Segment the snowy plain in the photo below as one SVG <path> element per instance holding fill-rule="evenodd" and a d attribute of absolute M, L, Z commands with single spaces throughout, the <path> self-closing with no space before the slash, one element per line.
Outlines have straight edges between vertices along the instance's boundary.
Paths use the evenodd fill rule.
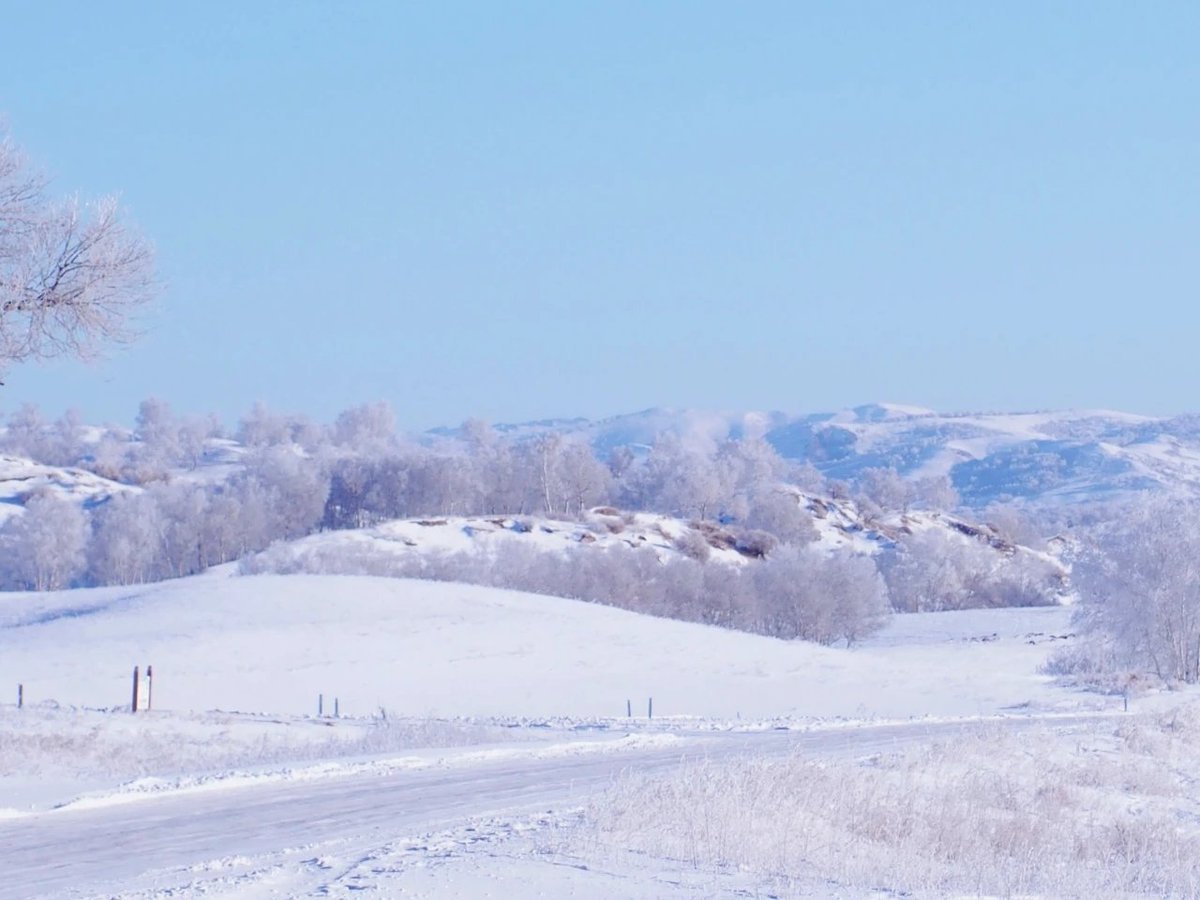
<path fill-rule="evenodd" d="M 670 773 L 684 760 L 785 756 L 803 747 L 820 756 L 860 758 L 982 721 L 1020 729 L 1039 723 L 1060 735 L 1122 717 L 1122 698 L 1069 691 L 1039 671 L 1048 654 L 1072 640 L 1068 607 L 895 616 L 881 633 L 850 650 L 787 642 L 561 599 L 454 584 L 342 576 L 237 576 L 228 568 L 197 577 L 143 587 L 9 595 L 0 609 L 0 686 L 24 685 L 26 709 L 0 708 L 0 850 L 11 875 L 0 896 L 348 896 L 366 889 L 378 896 L 746 896 L 765 889 L 761 872 L 625 849 L 594 830 L 589 804 L 624 771 Z M 154 712 L 132 716 L 128 711 L 132 667 L 154 665 Z M 150 819 L 159 837 L 131 838 L 146 857 L 112 856 L 112 837 Z M 861 896 L 816 877 L 769 890 L 809 896 Z M 1136 711 L 1147 714 L 1187 698 L 1177 695 L 1135 698 Z M 338 703 L 339 718 L 317 718 L 317 695 Z M 235 811 L 257 805 L 280 811 L 239 823 Z M 73 864 L 49 848 L 71 845 L 91 862 Z"/>
<path fill-rule="evenodd" d="M 338 699 L 343 714 L 368 717 L 382 710 L 410 716 L 621 717 L 629 700 L 640 714 L 652 697 L 658 715 L 728 719 L 784 717 L 869 719 L 997 714 L 1011 708 L 1066 709 L 1105 702 L 1064 690 L 1036 670 L 1050 648 L 1070 632 L 1068 607 L 971 611 L 894 617 L 882 633 L 848 650 L 780 640 L 690 623 L 647 617 L 596 604 L 460 584 L 352 576 L 235 576 L 226 571 L 148 586 L 9 595 L 0 609 L 0 684 L 24 684 L 27 701 L 107 708 L 128 703 L 132 667 L 154 665 L 157 709 L 315 714 L 319 694 Z"/>

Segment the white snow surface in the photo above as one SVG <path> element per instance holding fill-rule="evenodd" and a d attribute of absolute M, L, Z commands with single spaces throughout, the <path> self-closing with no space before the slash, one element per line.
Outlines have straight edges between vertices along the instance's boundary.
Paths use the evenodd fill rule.
<path fill-rule="evenodd" d="M 46 466 L 22 457 L 0 454 L 0 525 L 6 519 L 21 512 L 26 499 L 35 493 L 47 491 L 81 503 L 95 502 L 117 493 L 141 490 L 135 487 L 118 483 L 81 469 Z"/>
<path fill-rule="evenodd" d="M 881 633 L 853 649 L 819 647 L 652 617 L 570 600 L 454 584 L 348 576 L 235 576 L 228 567 L 202 576 L 149 586 L 6 595 L 0 605 L 0 685 L 25 684 L 26 710 L 0 705 L 0 831 L 29 848 L 75 841 L 97 860 L 82 882 L 53 865 L 42 882 L 38 862 L 22 854 L 0 896 L 58 896 L 71 883 L 77 896 L 347 896 L 360 890 L 376 896 L 747 896 L 761 887 L 752 876 L 630 854 L 588 855 L 571 834 L 574 811 L 628 759 L 646 770 L 664 770 L 689 753 L 787 752 L 792 734 L 830 752 L 857 754 L 958 721 L 1036 716 L 1052 721 L 1119 711 L 1120 699 L 1069 691 L 1038 672 L 1049 652 L 1071 641 L 1069 609 L 1058 607 L 895 616 Z M 140 864 L 109 852 L 101 831 L 114 821 L 146 821 L 179 829 L 181 843 L 155 836 L 162 858 Z M 441 716 L 430 742 L 479 745 L 446 749 L 377 743 L 383 709 L 391 722 Z M 384 785 L 443 811 L 363 824 L 347 798 L 367 809 Z M 254 802 L 289 810 L 300 838 L 282 823 L 232 851 L 204 822 L 254 829 Z M 133 716 L 127 712 L 132 666 L 154 665 L 154 713 Z M 127 757 L 134 747 L 167 760 L 167 772 L 147 762 L 132 775 Z M 338 699 L 344 720 L 316 719 L 317 694 Z M 493 786 L 482 805 L 471 802 L 474 780 Z M 443 790 L 454 811 L 436 805 Z"/>
<path fill-rule="evenodd" d="M 298 554 L 318 548 L 349 553 L 363 549 L 401 555 L 413 552 L 426 554 L 451 553 L 480 550 L 501 552 L 505 546 L 523 545 L 547 552 L 560 551 L 580 544 L 600 549 L 621 546 L 635 549 L 650 548 L 661 557 L 676 555 L 673 540 L 691 529 L 690 524 L 674 517 L 651 513 L 619 513 L 603 507 L 588 512 L 585 521 L 561 520 L 535 516 L 454 516 L 393 520 L 371 527 L 350 530 L 322 532 L 291 542 Z M 713 547 L 710 560 L 735 564 L 744 562 L 746 558 L 733 549 Z"/>
<path fill-rule="evenodd" d="M 982 611 L 898 617 L 877 638 L 848 651 L 652 617 L 571 600 L 456 584 L 346 576 L 231 576 L 218 573 L 148 586 L 7 595 L 0 607 L 0 684 L 24 683 L 27 699 L 108 708 L 128 702 L 132 666 L 154 665 L 154 703 L 159 709 L 312 712 L 319 694 L 338 698 L 344 714 L 369 715 L 381 708 L 412 716 L 622 716 L 628 699 L 640 710 L 652 696 L 659 715 L 714 717 L 886 717 L 979 714 L 1028 703 L 1050 708 L 1078 701 L 1037 672 L 1051 642 L 1047 635 L 1068 633 L 1069 611 L 1061 608 Z M 919 637 L 897 638 L 915 628 Z"/>

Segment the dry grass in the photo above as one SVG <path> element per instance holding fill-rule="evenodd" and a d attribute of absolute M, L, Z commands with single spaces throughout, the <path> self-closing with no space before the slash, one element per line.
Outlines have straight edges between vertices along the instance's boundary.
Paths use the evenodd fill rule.
<path fill-rule="evenodd" d="M 132 715 L 125 711 L 111 712 L 52 707 L 16 708 L 0 707 L 0 778 L 56 776 L 63 773 L 109 779 L 127 779 L 149 775 L 179 775 L 228 769 L 373 755 L 413 749 L 475 745 L 506 740 L 510 736 L 502 729 L 442 720 L 404 719 L 278 719 L 212 712 L 191 714 L 155 713 Z"/>
<path fill-rule="evenodd" d="M 1200 713 L 1195 705 L 1159 719 L 1148 719 L 1085 736 L 1048 730 L 1016 735 L 996 730 L 895 755 L 854 762 L 824 762 L 799 756 L 780 760 L 757 760 L 729 766 L 689 765 L 666 779 L 627 778 L 590 810 L 592 848 L 627 848 L 706 867 L 738 867 L 780 884 L 825 884 L 854 892 L 881 889 L 927 895 L 1200 897 L 1200 753 Z"/>

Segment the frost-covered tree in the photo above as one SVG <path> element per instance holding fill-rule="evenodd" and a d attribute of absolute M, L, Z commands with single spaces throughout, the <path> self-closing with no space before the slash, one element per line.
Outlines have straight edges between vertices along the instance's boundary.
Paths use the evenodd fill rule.
<path fill-rule="evenodd" d="M 9 453 L 40 461 L 47 455 L 48 446 L 47 423 L 40 410 L 36 405 L 27 403 L 9 415 L 3 441 L 3 448 Z"/>
<path fill-rule="evenodd" d="M 741 568 L 723 565 L 706 565 L 702 567 L 703 581 L 701 592 L 697 599 L 696 620 L 707 624 L 750 631 L 759 629 L 759 618 L 756 613 L 755 596 L 751 579 Z"/>
<path fill-rule="evenodd" d="M 88 576 L 93 583 L 126 585 L 146 583 L 160 576 L 164 525 L 157 503 L 150 493 L 136 494 L 117 494 L 97 508 L 92 515 L 92 536 L 88 550 Z"/>
<path fill-rule="evenodd" d="M 78 464 L 86 452 L 86 431 L 82 413 L 76 409 L 69 409 L 53 424 L 49 437 L 51 445 L 44 461 L 48 464 L 62 466 L 72 466 Z"/>
<path fill-rule="evenodd" d="M 556 461 L 556 480 L 562 495 L 562 510 L 569 515 L 581 515 L 585 509 L 605 503 L 609 495 L 611 482 L 609 470 L 597 459 L 587 445 L 580 443 L 572 443 L 562 448 Z"/>
<path fill-rule="evenodd" d="M 828 556 L 804 549 L 786 546 L 751 570 L 761 630 L 775 637 L 809 640 L 826 644 L 844 641 L 849 645 L 880 627 L 887 613 L 887 590 L 872 559 L 843 553 Z"/>
<path fill-rule="evenodd" d="M 377 460 L 369 464 L 370 478 L 366 484 L 360 508 L 367 513 L 366 520 L 371 522 L 408 517 L 413 510 L 410 492 L 410 475 L 412 468 L 409 457 L 396 455 Z"/>
<path fill-rule="evenodd" d="M 849 646 L 877 631 L 883 625 L 890 608 L 886 586 L 873 558 L 846 553 L 837 553 L 824 559 L 817 569 L 815 581 L 818 589 L 828 601 L 831 597 L 835 601 L 826 605 L 826 611 L 816 631 L 820 637 L 814 638 L 825 643 L 842 640 Z"/>
<path fill-rule="evenodd" d="M 406 483 L 403 496 L 410 515 L 457 515 L 467 512 L 471 498 L 476 496 L 474 473 L 470 461 L 459 447 L 447 442 L 430 450 L 417 447 L 407 448 L 402 458 Z"/>
<path fill-rule="evenodd" d="M 87 468 L 100 476 L 113 480 L 120 480 L 125 472 L 131 447 L 129 435 L 119 429 L 107 428 L 91 450 L 90 459 L 86 464 Z"/>
<path fill-rule="evenodd" d="M 725 442 L 717 451 L 716 460 L 731 493 L 750 494 L 764 486 L 778 482 L 788 468 L 774 448 L 764 439 L 757 437 L 746 437 L 739 440 Z"/>
<path fill-rule="evenodd" d="M 1007 552 L 993 546 L 983 530 L 973 537 L 942 529 L 932 528 L 904 538 L 884 567 L 892 603 L 897 611 L 914 612 L 975 608 L 1049 605 L 1055 603 L 1062 588 L 1063 572 L 1048 559 L 1009 547 Z"/>
<path fill-rule="evenodd" d="M 375 464 L 357 457 L 349 457 L 335 461 L 332 469 L 328 496 L 322 519 L 323 527 L 333 529 L 360 528 L 371 524 L 372 514 L 365 501 L 375 474 Z"/>
<path fill-rule="evenodd" d="M 86 432 L 80 412 L 73 409 L 69 410 L 53 423 L 48 425 L 37 407 L 31 404 L 24 404 L 9 417 L 5 433 L 0 443 L 0 450 L 52 466 L 70 466 L 79 464 L 87 451 L 85 442 Z"/>
<path fill-rule="evenodd" d="M 248 412 L 240 419 L 236 434 L 237 440 L 247 447 L 253 448 L 292 443 L 292 421 L 288 416 L 271 411 L 262 401 L 256 401 Z"/>
<path fill-rule="evenodd" d="M 179 423 L 176 436 L 179 460 L 183 465 L 192 470 L 197 469 L 203 460 L 209 441 L 222 435 L 223 431 L 219 418 L 215 415 L 207 416 L 190 416 Z"/>
<path fill-rule="evenodd" d="M 245 471 L 230 486 L 235 494 L 245 491 L 247 482 L 254 483 L 264 500 L 269 538 L 288 540 L 309 534 L 322 519 L 329 493 L 330 482 L 319 461 L 306 456 L 289 446 L 274 446 L 261 449 L 247 458 Z"/>
<path fill-rule="evenodd" d="M 827 493 L 826 479 L 818 469 L 809 461 L 797 462 L 785 460 L 785 469 L 781 479 L 802 490 L 810 493 L 819 494 Z"/>
<path fill-rule="evenodd" d="M 719 495 L 713 504 L 713 511 L 733 519 L 744 520 L 749 515 L 754 496 L 777 485 L 787 467 L 771 445 L 760 437 L 746 437 L 739 440 L 726 441 L 718 448 L 713 458 L 713 471 L 716 477 L 714 486 Z"/>
<path fill-rule="evenodd" d="M 68 587 L 84 572 L 89 531 L 87 517 L 77 504 L 48 492 L 30 498 L 25 505 L 23 514 L 10 518 L 0 530 L 0 553 L 10 581 L 21 587 L 39 591 L 57 590 Z"/>
<path fill-rule="evenodd" d="M 7 136 L 0 135 L 0 371 L 14 363 L 65 356 L 92 359 L 109 343 L 127 340 L 134 335 L 134 318 L 156 294 L 152 249 L 147 241 L 126 222 L 115 196 L 84 205 L 74 198 L 55 200 L 46 195 L 46 180 L 31 170 L 23 155 Z"/>
<path fill-rule="evenodd" d="M 464 468 L 466 469 L 464 506 L 469 510 L 492 514 L 506 510 L 498 502 L 502 484 L 510 477 L 510 463 L 508 449 L 497 432 L 487 423 L 479 419 L 468 419 L 461 424 L 460 431 L 465 448 Z"/>
<path fill-rule="evenodd" d="M 141 402 L 135 422 L 135 436 L 137 443 L 132 449 L 131 460 L 126 469 L 126 477 L 134 483 L 141 484 L 166 478 L 172 468 L 179 463 L 182 455 L 179 437 L 179 425 L 168 403 L 160 398 L 152 397 Z"/>
<path fill-rule="evenodd" d="M 905 612 L 923 612 L 970 608 L 980 605 L 975 599 L 973 581 L 982 572 L 991 571 L 994 554 L 960 536 L 948 533 L 942 529 L 929 529 L 903 539 L 886 572 L 891 599 L 895 610 Z"/>
<path fill-rule="evenodd" d="M 632 466 L 622 481 L 620 496 L 623 504 L 639 509 L 654 510 L 686 518 L 707 519 L 719 513 L 723 504 L 729 500 L 733 492 L 728 466 L 720 465 L 711 450 L 686 443 L 674 434 L 666 433 L 659 436 L 648 455 Z"/>
<path fill-rule="evenodd" d="M 220 490 L 209 495 L 202 531 L 202 541 L 206 549 L 206 565 L 215 565 L 238 559 L 249 552 L 260 549 L 269 544 L 272 538 L 265 526 L 266 516 L 253 506 L 252 499 L 243 494 L 237 494 L 228 486 L 223 486 Z"/>
<path fill-rule="evenodd" d="M 1075 565 L 1075 582 L 1081 597 L 1080 622 L 1094 638 L 1107 643 L 1110 652 L 1105 655 L 1119 665 L 1148 669 L 1167 681 L 1200 682 L 1200 505 L 1196 501 L 1170 497 L 1146 500 L 1131 508 L 1123 519 L 1103 530 L 1094 551 Z"/>
<path fill-rule="evenodd" d="M 899 474 L 894 468 L 867 468 L 859 475 L 859 492 L 862 498 L 869 502 L 865 505 L 874 507 L 884 512 L 907 512 L 912 498 L 912 488 Z"/>
<path fill-rule="evenodd" d="M 532 471 L 536 479 L 537 491 L 542 511 L 545 515 L 552 516 L 561 511 L 565 503 L 564 492 L 560 479 L 559 456 L 563 449 L 564 443 L 562 435 L 552 432 L 537 437 L 525 445 L 527 464 L 527 471 Z"/>
<path fill-rule="evenodd" d="M 1020 544 L 1036 549 L 1045 545 L 1045 539 L 1034 519 L 1021 510 L 1009 504 L 993 503 L 983 510 L 982 519 L 992 527 L 999 536 L 1015 544 Z"/>
<path fill-rule="evenodd" d="M 952 511 L 960 505 L 960 497 L 951 480 L 946 474 L 921 478 L 914 481 L 911 485 L 911 501 L 913 505 L 924 509 L 940 511 Z"/>
<path fill-rule="evenodd" d="M 613 478 L 620 481 L 633 465 L 636 458 L 632 450 L 626 446 L 619 446 L 610 450 L 606 463 Z"/>
<path fill-rule="evenodd" d="M 784 486 L 763 486 L 754 492 L 750 498 L 748 512 L 744 522 L 749 528 L 769 532 L 785 544 L 804 545 L 817 540 L 819 536 L 811 514 L 802 504 L 800 494 Z"/>
<path fill-rule="evenodd" d="M 466 458 L 462 462 L 470 495 L 465 508 L 473 513 L 519 515 L 545 505 L 545 479 L 549 478 L 551 491 L 560 486 L 570 495 L 572 485 L 582 488 L 585 495 L 592 479 L 587 470 L 571 473 L 562 473 L 562 462 L 557 453 L 565 448 L 561 442 L 550 448 L 534 442 L 519 443 L 498 433 L 490 426 L 480 420 L 469 420 L 461 427 L 466 450 Z M 542 464 L 548 461 L 552 468 L 557 465 L 565 479 L 565 484 L 557 484 L 553 470 L 547 471 Z M 612 479 L 607 471 L 597 476 L 606 486 Z M 542 451 L 553 450 L 547 461 Z"/>
<path fill-rule="evenodd" d="M 333 427 L 333 441 L 340 447 L 353 450 L 367 456 L 378 456 L 394 450 L 396 442 L 396 417 L 390 405 L 383 401 L 372 404 L 366 404 L 346 409 L 338 415 Z"/>
<path fill-rule="evenodd" d="M 157 567 L 161 578 L 177 578 L 200 572 L 217 561 L 206 541 L 206 523 L 209 512 L 209 494 L 202 486 L 183 483 L 176 485 L 156 485 L 149 489 L 162 518 L 160 550 Z"/>

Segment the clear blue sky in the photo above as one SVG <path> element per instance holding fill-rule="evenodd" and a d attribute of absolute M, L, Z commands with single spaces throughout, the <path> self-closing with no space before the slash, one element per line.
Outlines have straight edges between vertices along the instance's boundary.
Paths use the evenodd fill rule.
<path fill-rule="evenodd" d="M 167 288 L 142 340 L 100 366 L 26 366 L 11 371 L 0 409 L 36 401 L 52 416 L 73 405 L 93 420 L 130 421 L 141 398 L 161 395 L 182 412 L 219 411 L 230 423 L 255 400 L 326 420 L 353 403 L 388 399 L 406 429 L 481 417 L 498 422 L 557 415 L 600 416 L 652 406 L 818 410 L 884 399 L 951 410 L 1105 406 L 1158 414 L 1196 408 L 1200 295 L 1200 3 L 1147 3 L 334 3 L 330 3 L 16 3 L 4 12 L 0 107 L 14 138 L 53 175 L 59 192 L 119 192 L 157 248 Z"/>

